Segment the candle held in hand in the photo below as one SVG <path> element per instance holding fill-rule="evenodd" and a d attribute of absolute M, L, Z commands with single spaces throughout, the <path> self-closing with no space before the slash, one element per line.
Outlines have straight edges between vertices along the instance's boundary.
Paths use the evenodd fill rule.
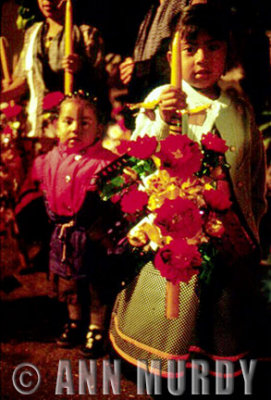
<path fill-rule="evenodd" d="M 181 53 L 181 40 L 180 33 L 178 30 L 175 34 L 173 41 L 172 48 L 171 70 L 171 85 L 175 86 L 177 88 L 181 88 L 182 86 L 182 74 Z"/>
<path fill-rule="evenodd" d="M 65 24 L 65 56 L 71 55 L 73 52 L 73 17 L 71 0 L 67 0 L 66 3 Z M 73 74 L 65 69 L 64 76 L 64 90 L 65 94 L 70 94 L 73 90 Z"/>
<path fill-rule="evenodd" d="M 7 42 L 6 38 L 1 36 L 0 39 L 0 48 L 1 62 L 3 74 L 4 79 L 8 82 L 6 83 L 10 83 L 12 79 L 9 71 L 7 57 L 6 50 L 5 46 Z"/>

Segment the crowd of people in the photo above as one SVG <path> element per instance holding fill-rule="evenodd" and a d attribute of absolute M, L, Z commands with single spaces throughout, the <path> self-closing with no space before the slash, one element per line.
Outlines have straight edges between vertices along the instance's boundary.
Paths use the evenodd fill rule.
<path fill-rule="evenodd" d="M 238 55 L 238 46 L 230 3 L 212 0 L 167 0 L 153 1 L 139 28 L 133 52 L 119 59 L 109 79 L 102 35 L 96 27 L 85 24 L 73 24 L 73 53 L 66 57 L 64 27 L 65 1 L 37 0 L 44 20 L 35 23 L 25 31 L 23 48 L 11 81 L 2 80 L 1 103 L 8 103 L 2 107 L 1 134 L 6 141 L 1 161 L 1 210 L 11 209 L 20 249 L 27 265 L 29 261 L 23 237 L 25 228 L 24 211 L 28 218 L 37 198 L 46 211 L 50 223 L 42 237 L 40 246 L 48 255 L 48 274 L 60 301 L 66 302 L 68 319 L 56 342 L 58 346 L 69 348 L 82 344 L 81 353 L 88 358 L 97 358 L 105 354 L 108 335 L 116 355 L 135 367 L 139 358 L 148 362 L 160 358 L 162 376 L 167 378 L 167 361 L 171 359 L 191 361 L 198 358 L 207 360 L 226 359 L 236 363 L 235 375 L 240 372 L 237 364 L 241 358 L 270 358 L 270 325 L 267 301 L 261 289 L 261 259 L 265 257 L 265 266 L 270 262 L 270 228 L 267 204 L 270 200 L 270 184 L 267 179 L 271 167 L 266 166 L 265 148 L 259 128 L 260 115 L 268 103 L 266 96 L 256 118 L 251 103 L 257 101 L 257 93 L 250 90 L 248 66 Z M 152 261 L 146 263 L 119 289 L 109 294 L 105 279 L 113 279 L 115 264 L 126 267 L 122 252 L 114 251 L 114 257 L 110 257 L 105 240 L 101 238 L 97 222 L 110 217 L 97 192 L 99 174 L 119 158 L 118 146 L 122 139 L 134 141 L 147 135 L 162 143 L 170 134 L 173 121 L 182 127 L 182 135 L 199 145 L 204 134 L 210 132 L 226 145 L 217 179 L 231 200 L 223 215 L 224 232 L 216 243 L 216 254 L 208 283 L 194 274 L 188 281 L 179 283 L 179 315 L 173 319 L 165 317 L 166 280 L 154 266 Z M 172 61 L 172 40 L 177 31 L 180 37 L 182 83 L 178 88 L 170 84 Z M 134 129 L 126 126 L 127 103 L 138 103 Z M 63 94 L 64 71 L 70 72 L 74 78 L 73 93 Z M 21 99 L 28 104 L 22 121 L 16 125 L 22 116 Z M 242 80 L 236 78 L 242 76 L 249 93 L 243 91 Z M 113 303 L 110 327 L 106 318 L 111 309 Z M 109 81 L 118 88 L 116 98 Z M 181 158 L 183 150 L 176 148 L 174 152 Z M 179 110 L 199 110 L 193 114 Z M 31 154 L 25 157 L 28 143 Z M 109 135 L 115 144 L 108 144 Z M 269 149 L 266 160 L 270 163 Z"/>

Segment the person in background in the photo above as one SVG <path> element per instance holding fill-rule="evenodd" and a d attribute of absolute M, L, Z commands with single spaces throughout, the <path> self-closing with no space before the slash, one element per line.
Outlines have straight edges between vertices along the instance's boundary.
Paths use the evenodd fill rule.
<path fill-rule="evenodd" d="M 104 108 L 105 118 L 109 113 L 109 102 L 107 92 L 103 53 L 103 41 L 99 32 L 95 27 L 87 25 L 74 26 L 74 53 L 68 56 L 64 55 L 65 36 L 64 31 L 65 1 L 53 0 L 38 0 L 38 4 L 44 20 L 36 23 L 28 29 L 25 34 L 24 43 L 19 62 L 14 72 L 12 83 L 8 85 L 3 81 L 3 90 L 1 94 L 1 101 L 17 100 L 29 91 L 28 121 L 29 125 L 27 135 L 39 137 L 43 136 L 42 127 L 42 99 L 48 92 L 63 91 L 64 85 L 64 67 L 74 74 L 74 90 L 82 89 L 98 96 L 101 103 L 99 108 Z"/>
<path fill-rule="evenodd" d="M 120 65 L 120 77 L 123 84 L 127 86 L 128 92 L 127 99 L 132 102 L 141 101 L 145 97 L 149 90 L 164 83 L 168 82 L 170 74 L 170 69 L 166 57 L 171 36 L 175 26 L 179 19 L 182 9 L 188 4 L 188 0 L 156 0 L 152 2 L 151 6 L 139 28 L 132 57 L 127 57 Z"/>

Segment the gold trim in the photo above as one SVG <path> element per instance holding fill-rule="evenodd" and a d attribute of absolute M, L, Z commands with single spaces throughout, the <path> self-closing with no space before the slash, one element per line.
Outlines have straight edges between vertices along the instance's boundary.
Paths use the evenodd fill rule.
<path fill-rule="evenodd" d="M 164 352 L 161 351 L 149 346 L 142 343 L 125 335 L 125 334 L 120 331 L 118 324 L 117 316 L 115 316 L 114 319 L 115 328 L 117 333 L 120 337 L 120 338 L 133 345 L 143 350 L 158 356 L 158 357 L 166 359 L 184 360 L 188 358 L 189 354 L 188 353 L 184 355 L 176 355 Z"/>

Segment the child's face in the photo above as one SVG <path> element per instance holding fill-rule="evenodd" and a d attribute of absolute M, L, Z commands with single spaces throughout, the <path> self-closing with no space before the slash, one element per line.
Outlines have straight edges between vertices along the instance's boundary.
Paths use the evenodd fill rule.
<path fill-rule="evenodd" d="M 198 89 L 207 95 L 215 91 L 216 83 L 224 72 L 226 59 L 227 49 L 226 42 L 215 39 L 205 32 L 203 31 L 197 35 L 196 41 L 188 41 L 182 40 L 181 46 L 182 52 L 182 76 L 185 81 L 195 88 Z"/>
<path fill-rule="evenodd" d="M 86 101 L 82 100 L 71 99 L 64 102 L 61 107 L 57 125 L 57 134 L 60 140 L 60 142 L 66 144 L 69 149 L 81 149 L 90 145 L 93 144 L 99 133 L 99 127 L 96 115 L 94 109 Z"/>
<path fill-rule="evenodd" d="M 65 0 L 60 7 L 61 8 L 58 8 L 58 4 L 60 4 L 60 0 L 38 0 L 38 4 L 41 11 L 45 18 L 50 18 L 60 20 L 63 16 L 64 14 Z"/>

